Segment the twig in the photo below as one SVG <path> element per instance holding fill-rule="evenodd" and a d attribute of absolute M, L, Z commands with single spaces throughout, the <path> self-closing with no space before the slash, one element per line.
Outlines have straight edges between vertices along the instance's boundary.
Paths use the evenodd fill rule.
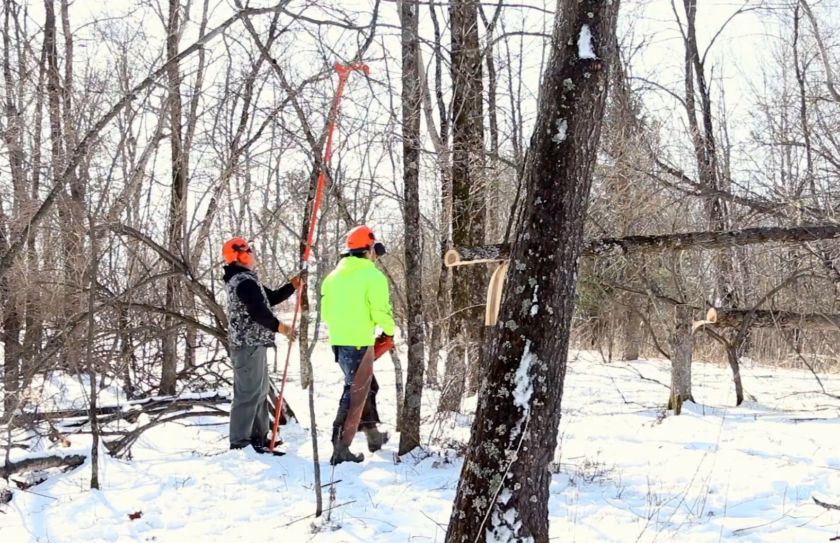
<path fill-rule="evenodd" d="M 287 527 L 300 521 L 316 516 L 317 514 L 313 513 L 303 517 L 293 520 L 286 524 L 281 527 Z M 330 507 L 324 511 L 330 511 L 349 504 L 355 503 L 356 500 L 352 500 L 347 502 Z"/>
<path fill-rule="evenodd" d="M 837 505 L 824 502 L 820 500 L 815 497 L 812 497 L 813 501 L 818 505 L 826 509 L 833 510 L 840 510 L 840 505 Z"/>

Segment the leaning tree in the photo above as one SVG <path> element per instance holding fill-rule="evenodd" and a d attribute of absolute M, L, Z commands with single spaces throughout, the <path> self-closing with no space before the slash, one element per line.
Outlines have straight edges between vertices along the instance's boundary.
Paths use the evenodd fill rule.
<path fill-rule="evenodd" d="M 448 542 L 471 542 L 481 539 L 510 541 L 548 541 L 548 500 L 551 475 L 547 468 L 556 447 L 578 263 L 582 250 L 582 232 L 607 93 L 610 50 L 616 47 L 615 30 L 619 1 L 558 0 L 551 44 L 551 57 L 543 78 L 537 119 L 523 176 L 527 194 L 520 216 L 498 323 L 492 331 L 482 365 L 486 372 L 447 535 Z"/>

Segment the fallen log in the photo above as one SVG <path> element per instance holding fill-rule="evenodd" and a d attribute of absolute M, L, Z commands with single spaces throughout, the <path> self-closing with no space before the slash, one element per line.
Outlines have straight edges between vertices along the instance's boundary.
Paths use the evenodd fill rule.
<path fill-rule="evenodd" d="M 186 396 L 168 396 L 156 397 L 133 400 L 121 405 L 98 406 L 96 410 L 97 418 L 101 425 L 120 420 L 134 422 L 140 414 L 155 415 L 185 409 L 210 406 L 230 402 L 232 398 L 225 394 L 217 393 L 211 396 L 198 396 L 192 397 Z M 79 408 L 18 414 L 14 416 L 13 424 L 18 427 L 34 423 L 46 421 L 66 421 L 64 425 L 70 427 L 84 426 L 89 420 L 91 411 L 87 408 Z M 273 413 L 276 399 L 276 387 L 272 381 L 266 400 L 269 404 L 271 413 Z M 281 421 L 284 425 L 288 419 L 298 420 L 288 402 L 284 402 L 284 411 Z M 224 415 L 228 412 L 219 410 L 219 414 Z"/>
<path fill-rule="evenodd" d="M 639 235 L 611 238 L 594 239 L 586 242 L 582 252 L 583 256 L 617 256 L 631 254 L 656 253 L 672 250 L 677 251 L 703 249 L 716 249 L 774 242 L 779 243 L 803 243 L 813 241 L 840 238 L 840 224 L 821 224 L 790 227 L 759 227 L 725 231 L 705 231 L 657 235 Z M 462 246 L 453 247 L 446 251 L 443 257 L 445 266 L 450 267 L 507 260 L 510 254 L 510 244 L 503 243 L 470 247 Z"/>
<path fill-rule="evenodd" d="M 79 455 L 68 455 L 66 456 L 52 456 L 26 459 L 16 462 L 5 463 L 0 469 L 0 477 L 7 479 L 13 474 L 25 471 L 34 471 L 52 468 L 65 468 L 69 469 L 77 467 L 83 464 L 85 460 L 85 456 Z"/>
<path fill-rule="evenodd" d="M 748 326 L 752 328 L 797 328 L 813 330 L 831 330 L 836 331 L 840 330 L 840 315 L 836 314 L 806 313 L 798 313 L 789 311 L 769 310 L 727 309 L 720 308 L 715 310 L 717 316 L 711 324 L 721 327 L 739 328 L 745 320 L 749 321 Z"/>

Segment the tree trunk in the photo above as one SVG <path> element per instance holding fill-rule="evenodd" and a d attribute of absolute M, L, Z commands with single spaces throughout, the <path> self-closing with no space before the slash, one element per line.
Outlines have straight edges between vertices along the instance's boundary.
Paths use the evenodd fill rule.
<path fill-rule="evenodd" d="M 186 219 L 187 165 L 183 143 L 182 120 L 182 100 L 180 90 L 181 83 L 180 64 L 176 62 L 169 65 L 167 70 L 168 110 L 170 132 L 171 166 L 172 185 L 170 195 L 168 234 L 168 248 L 173 255 L 183 255 L 183 244 Z M 180 325 L 172 316 L 166 315 L 164 319 L 162 345 L 162 372 L 159 394 L 164 395 L 175 395 L 176 387 L 178 354 L 177 350 Z M 169 14 L 167 30 L 166 48 L 167 58 L 172 58 L 177 55 L 180 38 L 180 0 L 169 0 Z M 165 308 L 175 309 L 181 299 L 179 282 L 176 275 L 172 275 L 166 279 L 165 296 Z"/>
<path fill-rule="evenodd" d="M 672 409 L 675 415 L 680 415 L 682 404 L 686 401 L 693 401 L 691 389 L 691 368 L 693 349 L 692 318 L 692 309 L 685 305 L 676 305 L 674 313 L 674 329 L 670 338 L 671 358 L 671 391 L 668 404 L 668 409 Z"/>
<path fill-rule="evenodd" d="M 623 359 L 626 361 L 633 361 L 639 359 L 643 334 L 642 324 L 641 319 L 633 308 L 627 307 L 625 310 L 625 315 L 623 327 L 623 340 L 622 344 L 623 350 Z"/>
<path fill-rule="evenodd" d="M 408 354 L 404 403 L 401 415 L 398 419 L 400 432 L 399 455 L 405 454 L 420 445 L 420 422 L 424 369 L 424 342 L 422 260 L 419 185 L 421 92 L 417 64 L 419 3 L 415 0 L 403 0 L 399 7 L 402 29 L 402 103 L 405 257 Z"/>
<path fill-rule="evenodd" d="M 537 118 L 524 174 L 527 195 L 521 215 L 502 303 L 500 323 L 493 331 L 484 364 L 487 368 L 486 384 L 482 387 L 446 539 L 448 543 L 471 543 L 480 539 L 548 542 L 548 503 L 551 474 L 547 468 L 556 447 L 577 274 L 577 264 L 582 248 L 582 232 L 607 93 L 609 49 L 616 47 L 615 30 L 619 1 L 560 0 L 556 14 L 549 64 L 542 83 Z M 579 40 L 587 46 L 590 33 L 595 55 L 587 55 L 588 47 L 577 48 Z"/>
<path fill-rule="evenodd" d="M 98 399 L 97 378 L 94 355 L 95 339 L 95 308 L 98 267 L 97 249 L 94 225 L 92 217 L 89 221 L 89 230 L 91 253 L 89 258 L 88 305 L 86 360 L 87 372 L 90 383 L 89 416 L 92 437 L 91 452 L 91 480 L 90 484 L 92 489 L 99 489 L 99 425 L 97 415 L 97 403 Z"/>
<path fill-rule="evenodd" d="M 453 207 L 452 240 L 455 245 L 477 245 L 485 242 L 485 203 L 483 105 L 482 56 L 478 33 L 478 0 L 455 0 L 450 4 L 452 101 L 453 124 L 452 129 L 452 159 Z M 477 350 L 466 348 L 477 341 L 480 333 L 485 274 L 483 269 L 471 268 L 454 275 L 453 310 L 456 316 L 451 331 L 455 332 L 456 349 L 454 355 L 456 366 L 462 363 L 458 351 L 471 355 Z M 442 397 L 441 405 L 451 407 L 461 403 L 464 387 L 447 381 L 444 385 L 445 394 L 461 394 L 456 397 Z M 463 379 L 467 376 L 455 368 L 451 371 L 447 368 L 449 378 Z M 466 362 L 467 366 L 477 368 L 479 361 L 471 357 Z"/>
<path fill-rule="evenodd" d="M 0 420 L 6 421 L 10 419 L 14 412 L 20 399 L 18 394 L 21 381 L 21 347 L 20 342 L 21 320 L 17 310 L 17 303 L 9 284 L 10 276 L 6 276 L 0 280 L 0 298 L 3 302 L 3 327 L 2 336 L 4 348 L 3 364 L 4 386 L 3 416 Z"/>
<path fill-rule="evenodd" d="M 729 367 L 732 371 L 732 381 L 735 385 L 735 405 L 741 405 L 744 401 L 744 384 L 741 380 L 741 366 L 739 353 L 740 349 L 740 344 L 732 343 L 726 346 L 726 358 L 729 363 Z"/>
<path fill-rule="evenodd" d="M 440 135 L 437 139 L 432 129 L 434 125 L 431 97 L 428 91 L 427 78 L 423 77 L 424 87 L 424 105 L 427 123 L 433 143 L 437 140 L 440 144 L 435 148 L 441 181 L 440 203 L 441 207 L 440 223 L 440 241 L 443 249 L 451 245 L 452 213 L 452 176 L 449 147 L 450 120 L 443 94 L 442 76 L 443 72 L 443 49 L 441 43 L 441 30 L 434 3 L 429 1 L 429 12 L 434 32 L 435 95 L 440 127 Z M 428 356 L 427 385 L 439 387 L 438 367 L 440 353 L 448 350 L 449 342 L 450 318 L 452 311 L 452 272 L 442 264 L 438 282 L 435 307 L 436 322 L 432 327 Z M 418 70 L 423 70 L 423 63 L 418 59 Z"/>

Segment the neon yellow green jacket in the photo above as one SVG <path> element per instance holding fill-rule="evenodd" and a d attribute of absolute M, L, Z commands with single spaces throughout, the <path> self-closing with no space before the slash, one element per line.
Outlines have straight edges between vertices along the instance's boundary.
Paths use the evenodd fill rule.
<path fill-rule="evenodd" d="M 340 260 L 338 266 L 324 279 L 321 290 L 321 299 L 322 318 L 328 327 L 331 345 L 360 347 L 373 345 L 375 341 L 375 326 L 379 326 L 386 335 L 393 335 L 395 327 L 389 296 L 388 280 L 370 259 L 348 256 Z"/>

